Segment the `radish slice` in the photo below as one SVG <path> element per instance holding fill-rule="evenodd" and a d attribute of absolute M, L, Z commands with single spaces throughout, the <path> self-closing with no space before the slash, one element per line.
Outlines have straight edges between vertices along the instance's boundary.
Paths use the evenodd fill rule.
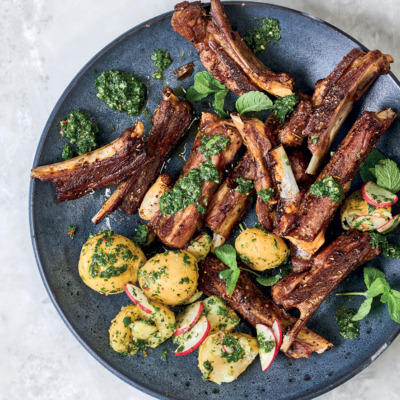
<path fill-rule="evenodd" d="M 202 342 L 206 339 L 210 330 L 210 324 L 207 318 L 203 315 L 193 327 L 188 331 L 179 337 L 182 339 L 182 343 L 175 352 L 175 355 L 180 356 L 186 355 L 192 352 L 200 346 Z"/>
<path fill-rule="evenodd" d="M 383 188 L 371 181 L 370 181 L 362 186 L 361 191 L 362 196 L 366 202 L 376 207 L 386 207 L 391 206 L 398 201 L 398 196 Z"/>
<path fill-rule="evenodd" d="M 150 314 L 154 311 L 152 311 L 153 308 L 150 303 L 148 299 L 142 290 L 138 287 L 132 284 L 129 283 L 125 285 L 125 291 L 128 296 L 134 304 L 138 305 L 143 311 L 149 314 Z"/>
<path fill-rule="evenodd" d="M 356 229 L 363 231 L 372 231 L 380 227 L 388 221 L 383 217 L 374 216 L 370 215 L 362 215 L 358 217 L 353 221 L 352 226 Z"/>
<path fill-rule="evenodd" d="M 204 307 L 204 303 L 200 301 L 187 307 L 184 313 L 179 316 L 177 321 L 176 330 L 172 336 L 177 336 L 182 334 L 192 328 L 197 322 L 200 318 L 202 314 Z"/>
<path fill-rule="evenodd" d="M 276 319 L 273 324 L 272 326 L 272 330 L 276 339 L 277 344 L 276 345 L 276 356 L 279 352 L 279 350 L 282 343 L 282 331 L 281 326 L 278 319 Z"/>
<path fill-rule="evenodd" d="M 194 295 L 189 298 L 186 299 L 182 304 L 184 305 L 191 304 L 198 300 L 202 297 L 203 293 L 202 291 L 197 291 Z"/>
<path fill-rule="evenodd" d="M 232 347 L 224 345 L 223 342 L 224 336 L 221 332 L 220 336 L 220 340 L 222 347 L 222 348 L 224 352 L 229 354 L 233 352 L 234 349 Z"/>
<path fill-rule="evenodd" d="M 273 361 L 276 355 L 277 341 L 273 332 L 271 328 L 261 324 L 257 324 L 256 327 L 257 334 L 257 338 L 259 345 L 259 353 L 261 364 L 262 370 L 265 371 L 269 368 Z"/>
<path fill-rule="evenodd" d="M 396 215 L 384 224 L 381 226 L 377 228 L 377 231 L 382 234 L 386 234 L 390 232 L 396 228 L 400 223 L 400 214 Z"/>

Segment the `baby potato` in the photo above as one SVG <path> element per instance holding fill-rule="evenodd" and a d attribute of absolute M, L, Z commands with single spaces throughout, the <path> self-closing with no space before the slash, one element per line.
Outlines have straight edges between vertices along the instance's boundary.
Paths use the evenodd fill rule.
<path fill-rule="evenodd" d="M 201 232 L 195 239 L 191 240 L 188 244 L 184 249 L 197 258 L 198 261 L 205 259 L 208 254 L 209 253 L 211 248 L 212 240 L 211 236 L 209 235 L 205 232 Z"/>
<path fill-rule="evenodd" d="M 235 248 L 241 259 L 246 265 L 255 270 L 262 271 L 277 267 L 285 260 L 289 253 L 288 247 L 287 246 L 283 239 L 276 235 L 257 228 L 250 228 L 243 231 L 237 238 L 235 242 Z"/>
<path fill-rule="evenodd" d="M 143 266 L 139 268 L 138 274 L 139 284 L 148 298 L 157 300 L 166 305 L 178 305 L 183 304 L 197 292 L 198 274 L 197 258 L 185 250 L 171 250 L 156 255 L 147 261 Z"/>
<path fill-rule="evenodd" d="M 228 332 L 232 331 L 239 323 L 240 319 L 233 309 L 226 305 L 225 301 L 215 296 L 211 296 L 201 301 L 204 303 L 204 308 L 203 312 L 206 316 L 211 326 L 210 332 L 211 334 L 219 331 Z"/>
<path fill-rule="evenodd" d="M 123 307 L 116 317 L 112 321 L 109 331 L 110 341 L 110 346 L 116 351 L 123 354 L 132 355 L 136 354 L 140 349 L 148 347 L 155 348 L 172 336 L 175 330 L 175 315 L 168 307 L 150 300 L 156 311 L 151 314 L 147 313 L 134 304 Z"/>
<path fill-rule="evenodd" d="M 84 283 L 91 288 L 96 291 L 103 294 L 114 294 L 123 292 L 125 284 L 129 282 L 135 284 L 137 281 L 137 272 L 140 266 L 146 262 L 146 258 L 142 251 L 134 242 L 123 236 L 115 234 L 111 231 L 103 231 L 88 239 L 82 248 L 79 261 L 79 273 Z"/>
<path fill-rule="evenodd" d="M 341 208 L 340 212 L 340 216 L 343 229 L 348 230 L 352 228 L 358 228 L 352 224 L 356 218 L 363 215 L 365 216 L 369 215 L 386 218 L 388 220 L 392 217 L 391 212 L 391 207 L 375 207 L 367 203 L 362 196 L 360 190 L 353 193 L 346 199 Z"/>
<path fill-rule="evenodd" d="M 257 339 L 248 334 L 240 333 L 225 333 L 221 335 L 221 331 L 207 337 L 205 341 L 200 345 L 198 358 L 200 371 L 203 373 L 203 379 L 209 380 L 218 384 L 231 382 L 237 378 L 253 361 L 258 354 L 259 350 Z M 223 352 L 222 343 L 233 350 L 229 353 Z"/>

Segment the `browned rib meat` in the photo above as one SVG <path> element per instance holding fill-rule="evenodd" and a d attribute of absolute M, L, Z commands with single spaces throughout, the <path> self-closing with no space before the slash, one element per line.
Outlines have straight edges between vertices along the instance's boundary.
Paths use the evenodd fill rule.
<path fill-rule="evenodd" d="M 191 105 L 188 102 L 179 100 L 167 86 L 162 89 L 163 98 L 159 106 L 155 111 L 153 118 L 153 125 L 146 139 L 145 151 L 146 155 L 139 168 L 134 171 L 125 182 L 121 183 L 110 198 L 104 203 L 101 209 L 92 220 L 95 224 L 100 222 L 105 216 L 110 214 L 119 207 L 124 212 L 128 214 L 134 214 L 136 213 L 145 194 L 156 177 L 159 173 L 164 162 L 171 151 L 179 141 L 190 125 L 193 117 Z"/>
<path fill-rule="evenodd" d="M 214 233 L 214 244 L 222 245 L 225 240 L 229 237 L 235 227 L 239 222 L 244 214 L 250 206 L 254 191 L 247 193 L 240 193 L 235 190 L 237 186 L 236 178 L 242 178 L 253 181 L 256 177 L 256 168 L 252 156 L 247 151 L 235 168 L 230 173 L 228 177 L 213 197 L 208 207 L 206 216 L 205 223 Z"/>
<path fill-rule="evenodd" d="M 31 178 L 37 178 L 43 181 L 51 181 L 56 188 L 58 202 L 69 200 L 76 199 L 90 192 L 95 191 L 110 186 L 116 185 L 120 183 L 129 176 L 141 166 L 146 157 L 144 146 L 143 136 L 144 128 L 142 123 L 138 122 L 134 128 L 126 129 L 119 138 L 107 145 L 84 155 L 73 158 L 69 160 L 49 165 L 33 168 L 31 172 Z"/>
<path fill-rule="evenodd" d="M 312 108 L 311 101 L 307 99 L 302 99 L 298 104 L 295 109 L 291 117 L 284 124 L 278 135 L 280 141 L 284 146 L 293 147 L 300 147 L 305 137 L 304 130 L 307 123 L 312 113 Z"/>
<path fill-rule="evenodd" d="M 308 146 L 313 156 L 311 161 L 307 170 L 308 174 L 316 174 L 322 161 L 328 152 L 331 145 L 336 137 L 339 130 L 353 106 L 354 102 L 358 101 L 370 86 L 380 75 L 389 73 L 390 69 L 390 65 L 393 61 L 392 56 L 383 54 L 378 50 L 365 53 L 358 49 L 353 49 L 343 59 L 329 76 L 323 80 L 318 82 L 316 86 L 312 101 L 314 109 L 311 117 L 308 122 L 303 135 L 308 137 Z"/>
<path fill-rule="evenodd" d="M 251 51 L 236 31 L 232 27 L 219 0 L 211 0 L 210 17 L 206 14 L 201 2 L 190 3 L 186 1 L 176 5 L 171 23 L 174 30 L 194 45 L 205 68 L 219 81 L 238 95 L 254 90 L 264 90 L 276 96 L 285 96 L 291 94 L 294 84 L 294 79 L 289 74 L 281 73 L 275 73 L 263 64 Z"/>
<path fill-rule="evenodd" d="M 304 326 L 317 309 L 326 298 L 349 273 L 359 266 L 375 258 L 380 252 L 378 247 L 373 249 L 370 242 L 371 240 L 369 233 L 353 230 L 340 235 L 337 239 L 318 254 L 313 260 L 310 272 L 296 273 L 292 273 L 276 284 L 272 289 L 272 295 L 275 302 L 281 305 L 287 310 L 292 308 L 296 308 L 300 311 L 301 315 L 297 322 L 292 326 L 285 336 L 282 345 L 282 350 L 287 351 L 296 339 L 298 333 Z"/>
<path fill-rule="evenodd" d="M 231 116 L 234 123 L 241 135 L 244 143 L 251 154 L 256 165 L 257 171 L 256 179 L 254 183 L 257 194 L 260 190 L 274 188 L 274 183 L 270 171 L 269 165 L 271 162 L 269 152 L 274 148 L 274 139 L 265 125 L 259 120 L 255 118 L 242 118 L 236 113 L 232 113 Z M 272 231 L 273 227 L 273 211 L 277 201 L 274 195 L 269 202 L 264 202 L 260 196 L 257 196 L 256 211 L 257 216 L 260 223 L 267 231 Z"/>
<path fill-rule="evenodd" d="M 263 294 L 251 280 L 246 272 L 242 271 L 232 295 L 227 294 L 225 281 L 220 279 L 218 275 L 221 271 L 227 268 L 221 261 L 214 257 L 208 257 L 200 262 L 199 269 L 199 289 L 208 296 L 215 295 L 223 299 L 236 311 L 253 326 L 257 324 L 264 324 L 271 327 L 275 320 L 278 319 L 283 329 L 297 322 L 296 318 L 287 313 L 284 309 L 276 305 L 270 298 Z M 287 356 L 295 358 L 308 357 L 314 352 L 320 354 L 331 348 L 332 344 L 306 327 L 301 330 L 301 333 L 293 343 L 290 349 L 285 352 Z"/>
<path fill-rule="evenodd" d="M 333 177 L 338 184 L 344 189 L 344 194 L 347 192 L 353 179 L 357 174 L 359 165 L 364 162 L 381 137 L 394 121 L 396 114 L 390 109 L 376 113 L 366 111 L 362 115 L 355 123 L 327 165 L 318 177 L 316 181 L 317 182 L 328 176 Z M 294 239 L 300 241 L 310 242 L 314 241 L 318 234 L 324 231 L 340 204 L 340 201 L 334 201 L 329 197 L 319 197 L 312 194 L 308 191 L 301 204 L 298 215 L 293 225 L 285 232 L 285 236 L 290 239 Z"/>
<path fill-rule="evenodd" d="M 191 154 L 182 172 L 181 177 L 186 176 L 193 169 L 197 169 L 200 163 L 207 161 L 203 154 L 199 152 L 199 148 L 202 136 L 216 136 L 221 135 L 230 139 L 230 144 L 227 148 L 219 154 L 211 157 L 212 162 L 220 172 L 222 174 L 228 164 L 232 162 L 237 152 L 242 144 L 242 139 L 234 126 L 230 120 L 222 120 L 213 114 L 203 113 L 200 125 L 200 131 L 196 137 Z M 195 204 L 192 204 L 182 211 L 180 211 L 174 215 L 165 215 L 157 214 L 150 222 L 148 227 L 153 230 L 160 239 L 162 241 L 169 246 L 177 248 L 183 248 L 191 238 L 196 231 L 200 228 L 204 219 L 204 215 L 199 212 Z M 200 204 L 204 207 L 209 203 L 218 186 L 214 181 L 208 181 L 204 183 L 199 201 Z"/>

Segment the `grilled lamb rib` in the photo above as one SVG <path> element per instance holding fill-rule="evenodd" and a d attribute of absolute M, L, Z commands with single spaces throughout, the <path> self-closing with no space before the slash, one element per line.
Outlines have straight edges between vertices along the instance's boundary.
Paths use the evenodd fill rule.
<path fill-rule="evenodd" d="M 365 53 L 359 49 L 353 49 L 348 53 L 327 78 L 317 82 L 312 99 L 313 112 L 302 135 L 308 137 L 308 146 L 313 156 L 307 169 L 307 173 L 314 175 L 318 172 L 320 164 L 327 154 L 339 130 L 352 108 L 354 103 L 359 100 L 369 87 L 380 75 L 389 73 L 390 65 L 393 61 L 392 56 L 383 54 L 378 50 Z"/>
<path fill-rule="evenodd" d="M 182 172 L 181 177 L 188 175 L 192 169 L 198 169 L 200 163 L 206 162 L 206 158 L 199 150 L 202 136 L 220 136 L 230 138 L 230 143 L 228 147 L 219 154 L 211 156 L 211 160 L 221 175 L 229 164 L 233 161 L 236 154 L 242 144 L 242 140 L 233 123 L 229 120 L 221 120 L 215 115 L 207 113 L 203 113 L 200 124 L 200 130 L 195 139 L 191 154 Z M 197 208 L 196 204 L 192 204 L 173 215 L 163 215 L 159 213 L 149 222 L 148 226 L 159 238 L 163 242 L 170 247 L 179 248 L 183 248 L 202 224 L 204 219 L 204 215 Z M 203 183 L 201 195 L 198 202 L 204 207 L 209 203 L 218 186 L 214 181 L 207 181 Z"/>
<path fill-rule="evenodd" d="M 136 214 L 141 202 L 149 188 L 159 174 L 163 164 L 171 151 L 177 144 L 189 127 L 193 119 L 192 108 L 188 102 L 180 100 L 175 96 L 173 91 L 167 86 L 162 89 L 163 98 L 159 106 L 154 112 L 152 128 L 146 137 L 145 146 L 146 157 L 144 158 L 140 167 L 132 173 L 125 182 L 121 183 L 108 200 L 103 205 L 101 209 L 92 220 L 97 225 L 105 216 L 110 214 L 119 207 L 124 212 L 128 214 Z"/>
<path fill-rule="evenodd" d="M 287 310 L 293 308 L 297 308 L 301 313 L 300 317 L 285 335 L 282 345 L 282 350 L 287 351 L 290 347 L 303 327 L 321 304 L 326 298 L 346 276 L 359 266 L 373 259 L 379 255 L 380 251 L 378 247 L 372 248 L 370 235 L 366 232 L 360 232 L 356 230 L 352 230 L 342 234 L 333 242 L 315 256 L 311 262 L 311 270 L 307 272 L 294 273 L 290 274 L 273 286 L 272 291 L 272 297 L 277 304 L 281 305 Z"/>
<path fill-rule="evenodd" d="M 215 295 L 223 299 L 236 311 L 253 326 L 257 324 L 264 324 L 271 327 L 275 320 L 278 319 L 283 329 L 296 323 L 297 319 L 289 314 L 268 297 L 262 293 L 249 277 L 246 272 L 242 271 L 240 275 L 235 288 L 231 296 L 227 293 L 226 286 L 226 281 L 219 278 L 219 273 L 227 268 L 221 261 L 214 257 L 209 256 L 199 263 L 199 287 L 202 292 L 208 296 Z M 286 352 L 287 357 L 297 358 L 308 357 L 313 353 L 321 354 L 332 347 L 331 343 L 306 327 L 303 327 L 300 333 Z"/>
<path fill-rule="evenodd" d="M 278 97 L 285 96 L 291 94 L 294 84 L 293 76 L 283 73 L 275 73 L 262 63 L 251 51 L 237 32 L 233 30 L 230 22 L 225 14 L 223 6 L 219 0 L 211 0 L 210 16 L 208 16 L 201 2 L 183 2 L 176 5 L 171 23 L 174 30 L 190 42 L 195 47 L 204 66 L 216 79 L 238 95 L 257 90 L 264 90 Z"/>

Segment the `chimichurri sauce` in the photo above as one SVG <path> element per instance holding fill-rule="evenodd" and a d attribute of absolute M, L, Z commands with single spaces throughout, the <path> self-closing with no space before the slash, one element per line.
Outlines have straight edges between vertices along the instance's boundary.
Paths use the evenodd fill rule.
<path fill-rule="evenodd" d="M 94 150 L 98 147 L 97 138 L 97 134 L 99 130 L 96 124 L 92 122 L 87 113 L 81 110 L 77 110 L 69 114 L 65 120 L 60 121 L 59 126 L 61 136 L 68 141 L 65 145 L 61 155 L 65 160 L 78 155 L 82 155 L 90 151 Z"/>
<path fill-rule="evenodd" d="M 119 112 L 119 113 L 124 112 L 131 116 L 139 115 L 145 103 L 146 99 L 147 90 L 145 85 L 141 79 L 127 72 L 123 72 L 118 70 L 111 70 L 109 71 L 105 71 L 95 80 L 95 86 L 98 91 L 97 97 L 108 105 L 112 109 Z"/>
<path fill-rule="evenodd" d="M 333 177 L 329 176 L 311 185 L 310 189 L 310 193 L 315 196 L 322 197 L 330 197 L 332 201 L 340 201 L 342 197 L 343 193 L 343 188 L 335 181 Z"/>

